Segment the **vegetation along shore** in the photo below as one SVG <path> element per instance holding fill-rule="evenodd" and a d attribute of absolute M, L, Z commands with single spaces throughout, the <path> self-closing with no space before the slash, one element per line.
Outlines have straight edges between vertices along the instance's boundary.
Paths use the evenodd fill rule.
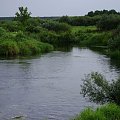
<path fill-rule="evenodd" d="M 15 16 L 12 20 L 6 19 L 1 19 L 0 22 L 0 56 L 12 56 L 21 55 L 33 55 L 48 52 L 54 49 L 54 47 L 62 45 L 62 46 L 71 45 L 83 46 L 92 47 L 97 47 L 106 48 L 104 54 L 108 55 L 112 58 L 120 58 L 120 13 L 113 10 L 108 11 L 108 10 L 99 11 L 91 12 L 84 16 L 75 16 L 77 17 L 66 16 L 51 18 L 46 18 L 42 19 L 38 17 L 31 17 L 31 12 L 28 12 L 28 9 L 23 7 L 19 7 L 19 11 L 15 14 Z"/>

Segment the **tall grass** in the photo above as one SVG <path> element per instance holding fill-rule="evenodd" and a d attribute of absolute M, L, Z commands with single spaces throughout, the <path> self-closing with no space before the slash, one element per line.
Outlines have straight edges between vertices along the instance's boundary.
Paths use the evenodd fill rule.
<path fill-rule="evenodd" d="M 78 32 L 93 32 L 97 31 L 97 30 L 96 26 L 74 26 L 73 25 L 72 30 L 73 33 Z"/>
<path fill-rule="evenodd" d="M 111 37 L 111 32 L 97 32 L 97 28 L 94 26 L 86 26 L 88 27 L 84 26 L 77 27 L 79 26 L 75 27 L 73 27 L 72 30 L 72 32 L 74 35 L 76 42 L 80 44 L 80 45 L 89 46 L 107 46 L 108 41 Z"/>
<path fill-rule="evenodd" d="M 107 54 L 113 59 L 120 59 L 120 50 L 113 50 L 115 51 L 110 50 Z"/>
<path fill-rule="evenodd" d="M 17 41 L 19 40 L 13 39 L 14 40 L 10 39 L 0 40 L 0 55 L 3 56 L 9 56 L 24 55 L 34 55 L 43 53 L 48 52 L 53 50 L 53 46 L 47 43 L 43 43 L 39 41 L 33 39 L 27 38 L 29 39 L 25 39 L 21 41 L 22 40 Z"/>
<path fill-rule="evenodd" d="M 20 54 L 19 53 L 19 48 L 17 44 L 17 42 L 10 40 L 6 40 L 4 41 L 0 41 L 0 55 L 7 56 L 12 56 Z"/>
<path fill-rule="evenodd" d="M 94 110 L 90 108 L 85 109 L 85 110 L 73 118 L 72 120 L 120 120 L 120 107 L 116 105 L 111 103 L 112 104 L 109 104 L 99 107 L 95 110 Z"/>

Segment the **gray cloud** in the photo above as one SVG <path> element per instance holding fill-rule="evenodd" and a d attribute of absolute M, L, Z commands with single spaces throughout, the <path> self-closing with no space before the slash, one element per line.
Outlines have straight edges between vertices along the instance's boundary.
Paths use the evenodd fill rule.
<path fill-rule="evenodd" d="M 120 11 L 120 6 L 119 8 L 120 2 L 119 0 L 10 0 L 0 0 L 0 16 L 14 16 L 15 12 L 18 11 L 18 7 L 21 6 L 27 6 L 29 10 L 30 11 L 32 12 L 32 16 L 54 16 L 71 15 L 83 15 L 92 10 L 101 10 L 106 9 L 110 10 L 111 9 L 116 9 L 114 10 Z"/>

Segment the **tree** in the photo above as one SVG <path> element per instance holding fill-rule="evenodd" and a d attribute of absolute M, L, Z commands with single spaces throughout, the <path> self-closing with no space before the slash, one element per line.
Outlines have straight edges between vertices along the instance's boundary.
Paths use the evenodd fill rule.
<path fill-rule="evenodd" d="M 119 78 L 115 81 L 114 79 L 113 82 L 109 83 L 102 75 L 96 72 L 94 73 L 88 74 L 85 78 L 82 86 L 81 87 L 81 95 L 82 93 L 84 97 L 88 97 L 90 101 L 92 101 L 96 103 L 101 103 L 101 104 L 109 102 L 116 103 L 118 105 L 120 105 L 120 78 Z"/>
<path fill-rule="evenodd" d="M 19 12 L 16 12 L 15 15 L 15 20 L 17 20 L 24 24 L 26 23 L 27 19 L 29 19 L 31 16 L 30 17 L 31 13 L 32 12 L 28 12 L 28 8 L 27 7 L 23 8 L 25 7 L 19 7 Z"/>
<path fill-rule="evenodd" d="M 109 15 L 103 15 L 99 22 L 97 24 L 97 28 L 100 30 L 109 30 L 116 29 L 120 23 L 120 15 L 117 15 L 111 14 Z"/>

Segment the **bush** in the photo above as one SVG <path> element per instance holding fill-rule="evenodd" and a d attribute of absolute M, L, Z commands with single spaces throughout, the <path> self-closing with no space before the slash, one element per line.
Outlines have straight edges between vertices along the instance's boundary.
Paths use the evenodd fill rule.
<path fill-rule="evenodd" d="M 108 40 L 111 36 L 111 34 L 107 33 L 95 33 L 97 34 L 94 33 L 90 38 L 88 41 L 89 41 L 88 44 L 90 46 L 107 46 Z"/>
<path fill-rule="evenodd" d="M 120 105 L 120 100 L 119 102 L 120 98 L 120 78 L 119 78 L 115 81 L 114 79 L 112 83 L 110 83 L 100 74 L 96 72 L 94 73 L 88 74 L 85 78 L 83 82 L 83 85 L 81 85 L 81 95 L 82 93 L 84 97 L 88 97 L 90 101 L 92 101 L 96 103 L 100 103 L 102 104 L 108 102 L 117 103 L 115 104 Z"/>
<path fill-rule="evenodd" d="M 109 49 L 108 54 L 112 59 L 118 59 L 119 61 L 120 57 L 120 50 L 113 50 L 115 51 L 110 50 Z"/>
<path fill-rule="evenodd" d="M 44 30 L 46 31 L 42 31 L 42 32 L 38 34 L 41 41 L 47 43 L 45 42 L 52 44 L 57 44 L 59 35 L 58 35 L 54 32 L 48 31 Z"/>
<path fill-rule="evenodd" d="M 49 44 L 45 43 L 43 43 L 34 39 L 32 39 L 24 35 L 23 32 L 19 31 L 21 32 L 16 33 L 18 34 L 12 35 L 6 34 L 6 36 L 0 38 L 0 55 L 3 56 L 9 56 L 24 55 L 34 55 L 36 54 L 48 52 L 53 50 L 53 46 Z"/>
<path fill-rule="evenodd" d="M 0 37 L 4 35 L 5 35 L 6 31 L 6 30 L 1 27 L 0 28 Z"/>
<path fill-rule="evenodd" d="M 17 41 L 21 41 L 27 39 L 27 38 L 22 31 L 18 31 L 20 32 L 17 32 L 14 39 Z"/>
<path fill-rule="evenodd" d="M 32 40 L 28 39 L 30 40 L 25 40 L 21 42 L 18 42 L 18 44 L 20 51 L 20 55 L 33 55 L 43 53 L 48 52 L 53 50 L 53 46 L 49 44 L 44 43 L 34 40 L 30 39 Z"/>
<path fill-rule="evenodd" d="M 28 32 L 33 33 L 38 33 L 42 31 L 41 25 L 41 21 L 40 18 L 29 18 L 26 23 L 26 29 L 24 29 Z"/>
<path fill-rule="evenodd" d="M 3 28 L 10 32 L 17 32 L 21 30 L 23 30 L 22 24 L 20 22 L 16 21 L 6 21 L 3 25 L 2 24 Z"/>
<path fill-rule="evenodd" d="M 112 33 L 107 32 L 109 33 L 90 33 L 84 32 L 78 31 L 80 32 L 75 33 L 76 42 L 77 40 L 79 44 L 80 42 L 81 45 L 90 46 L 107 46 L 108 40 L 109 38 L 110 40 L 111 34 Z"/>
<path fill-rule="evenodd" d="M 26 27 L 26 31 L 32 33 L 40 33 L 42 29 L 41 27 L 37 26 L 30 25 Z"/>
<path fill-rule="evenodd" d="M 59 32 L 63 32 L 71 30 L 70 29 L 70 25 L 69 25 L 65 23 L 61 23 L 54 21 L 49 21 L 51 20 L 47 21 L 46 22 L 42 24 L 42 27 L 52 31 Z"/>
<path fill-rule="evenodd" d="M 99 30 L 109 30 L 116 29 L 120 23 L 120 15 L 115 15 L 111 14 L 113 15 L 104 15 L 98 23 L 97 26 Z"/>
<path fill-rule="evenodd" d="M 108 47 L 111 49 L 116 50 L 120 50 L 120 34 L 116 36 L 110 39 L 109 39 L 108 43 Z"/>
<path fill-rule="evenodd" d="M 4 41 L 0 41 L 0 55 L 7 56 L 14 56 L 19 54 L 19 47 L 18 47 L 16 42 L 11 40 L 6 40 Z"/>
<path fill-rule="evenodd" d="M 61 44 L 65 44 L 66 45 L 67 44 L 76 43 L 75 39 L 74 38 L 74 34 L 73 36 L 72 32 L 65 32 L 60 34 L 58 40 L 59 38 L 58 43 Z"/>
<path fill-rule="evenodd" d="M 120 107 L 114 104 L 108 104 L 103 106 L 102 106 L 98 108 L 95 110 L 94 110 L 90 108 L 85 109 L 85 110 L 74 118 L 72 119 L 75 120 L 120 120 L 120 113 L 119 115 L 120 111 Z"/>

